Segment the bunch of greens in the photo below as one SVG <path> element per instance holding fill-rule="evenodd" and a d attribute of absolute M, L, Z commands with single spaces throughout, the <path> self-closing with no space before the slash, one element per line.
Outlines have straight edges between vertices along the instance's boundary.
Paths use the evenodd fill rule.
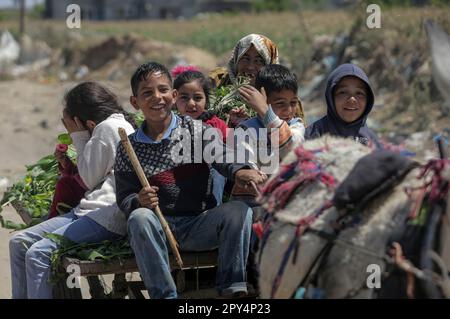
<path fill-rule="evenodd" d="M 68 146 L 68 150 L 67 150 L 66 154 L 72 162 L 76 165 L 77 163 L 77 155 L 76 150 L 73 145 L 73 142 L 69 134 L 67 133 L 63 133 L 58 136 L 58 140 L 59 144 L 63 144 Z"/>
<path fill-rule="evenodd" d="M 48 155 L 43 158 L 33 165 L 27 167 L 27 172 L 25 177 L 20 181 L 16 183 L 9 189 L 5 193 L 0 203 L 0 213 L 2 208 L 9 204 L 20 203 L 21 208 L 25 210 L 30 216 L 33 219 L 29 225 L 21 224 L 16 224 L 10 221 L 4 221 L 0 214 L 0 220 L 4 228 L 13 229 L 23 229 L 29 227 L 38 223 L 45 219 L 49 212 L 58 176 L 58 164 L 54 155 Z M 117 258 L 133 257 L 133 253 L 126 239 L 115 241 L 104 241 L 100 243 L 84 244 L 75 243 L 62 236 L 54 234 L 47 234 L 46 237 L 56 242 L 59 247 L 52 255 L 51 259 L 52 263 L 52 275 L 53 281 L 58 280 L 58 271 L 62 258 L 66 256 L 77 258 L 81 260 L 91 260 L 100 259 L 106 261 Z M 77 155 L 69 134 L 65 133 L 58 136 L 58 143 L 68 145 L 68 149 L 66 154 L 75 165 Z M 136 124 L 140 126 L 144 120 L 142 112 L 133 113 Z"/>
<path fill-rule="evenodd" d="M 30 226 L 39 223 L 48 213 L 58 177 L 58 163 L 52 154 L 41 159 L 35 164 L 27 167 L 27 172 L 24 179 L 16 183 L 9 189 L 5 193 L 0 203 L 0 210 L 9 204 L 16 202 L 29 214 L 32 220 Z M 13 229 L 22 229 L 29 226 L 22 224 L 16 224 L 10 221 L 5 221 L 0 215 L 0 220 L 4 228 Z"/>
<path fill-rule="evenodd" d="M 35 165 L 26 166 L 27 171 L 25 177 L 20 181 L 16 183 L 4 193 L 2 200 L 0 202 L 0 212 L 6 206 L 10 204 L 18 203 L 23 210 L 31 217 L 31 223 L 28 225 L 22 224 L 18 224 L 5 220 L 0 215 L 0 221 L 3 227 L 9 229 L 23 229 L 41 222 L 48 215 L 59 174 L 58 171 L 58 164 L 53 154 L 41 158 Z M 72 142 L 68 134 L 60 134 L 58 138 L 59 143 L 68 145 L 67 156 L 76 164 L 76 152 L 72 145 Z"/>
<path fill-rule="evenodd" d="M 247 106 L 242 100 L 239 95 L 238 91 L 241 87 L 250 83 L 250 80 L 246 77 L 241 77 L 241 76 L 237 78 L 236 83 L 225 86 L 222 86 L 218 88 L 211 94 L 210 99 L 210 106 L 209 110 L 216 114 L 216 115 L 227 123 L 229 122 L 229 112 L 233 109 L 243 108 L 250 118 L 256 116 L 256 112 L 252 108 Z"/>
<path fill-rule="evenodd" d="M 133 114 L 136 125 L 139 127 L 141 126 L 145 119 L 143 114 L 140 110 L 139 112 L 137 112 Z"/>

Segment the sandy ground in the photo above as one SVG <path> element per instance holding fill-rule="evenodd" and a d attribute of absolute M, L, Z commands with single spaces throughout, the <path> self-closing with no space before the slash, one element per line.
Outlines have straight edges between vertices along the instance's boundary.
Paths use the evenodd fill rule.
<path fill-rule="evenodd" d="M 48 85 L 29 81 L 7 81 L 0 83 L 0 122 L 2 126 L 0 133 L 0 177 L 7 178 L 11 184 L 25 173 L 25 164 L 30 164 L 47 154 L 51 153 L 55 143 L 55 136 L 64 130 L 57 114 L 61 109 L 61 103 L 65 85 L 59 84 Z M 0 298 L 11 298 L 11 286 L 8 243 L 12 231 L 0 228 Z M 2 214 L 7 219 L 17 222 L 22 222 L 12 207 L 6 207 Z"/>
<path fill-rule="evenodd" d="M 24 80 L 15 80 L 13 81 L 0 81 L 0 121 L 1 125 L 0 136 L 0 179 L 7 178 L 10 185 L 15 181 L 23 176 L 25 172 L 25 165 L 34 163 L 40 158 L 53 152 L 58 134 L 66 132 L 60 120 L 64 93 L 73 86 L 73 83 L 65 83 Z M 0 227 L 0 298 L 11 298 L 11 286 L 8 243 L 11 236 L 11 231 Z M 107 84 L 117 92 L 125 107 L 128 93 L 128 89 L 125 84 L 119 84 Z M 2 213 L 5 218 L 17 222 L 22 221 L 13 208 L 7 206 Z M 0 189 L 0 199 L 3 194 Z"/>

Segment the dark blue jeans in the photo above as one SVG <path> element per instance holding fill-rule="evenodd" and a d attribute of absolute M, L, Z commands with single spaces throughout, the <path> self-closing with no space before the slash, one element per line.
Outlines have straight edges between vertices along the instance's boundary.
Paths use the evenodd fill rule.
<path fill-rule="evenodd" d="M 229 202 L 195 216 L 179 217 L 168 216 L 166 219 L 176 238 L 181 251 L 206 251 L 218 248 L 219 250 L 216 286 L 220 294 L 224 296 L 230 296 L 235 293 L 247 292 L 246 279 L 246 266 L 249 250 L 252 222 L 252 210 L 245 204 L 241 202 Z M 132 212 L 128 220 L 128 233 L 131 245 L 134 251 L 139 270 L 142 278 L 151 298 L 177 298 L 176 286 L 171 275 L 168 252 L 169 245 L 161 225 L 156 215 L 151 209 L 140 208 Z"/>

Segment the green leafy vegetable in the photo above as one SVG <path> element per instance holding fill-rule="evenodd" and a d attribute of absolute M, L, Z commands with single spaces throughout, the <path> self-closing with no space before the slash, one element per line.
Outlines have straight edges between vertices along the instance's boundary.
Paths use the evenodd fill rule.
<path fill-rule="evenodd" d="M 57 139 L 60 144 L 71 145 L 73 142 L 69 134 L 67 133 L 62 133 L 64 134 L 60 134 Z"/>
<path fill-rule="evenodd" d="M 236 83 L 226 86 L 222 86 L 216 89 L 210 97 L 210 110 L 227 123 L 228 123 L 229 119 L 229 114 L 232 109 L 243 108 L 250 117 L 256 116 L 256 112 L 252 108 L 247 106 L 241 99 L 238 92 L 239 88 L 250 83 L 249 79 L 245 77 L 238 77 Z"/>
<path fill-rule="evenodd" d="M 115 241 L 104 241 L 100 243 L 75 243 L 63 236 L 56 234 L 48 234 L 44 237 L 51 239 L 58 245 L 58 249 L 54 250 L 51 257 L 52 271 L 50 281 L 52 282 L 56 282 L 61 279 L 64 274 L 60 271 L 61 262 L 64 257 L 70 257 L 88 261 L 101 260 L 108 262 L 117 259 L 120 261 L 124 258 L 129 258 L 134 256 L 133 252 L 126 237 Z"/>
<path fill-rule="evenodd" d="M 7 205 L 17 202 L 28 212 L 34 224 L 44 219 L 48 214 L 59 174 L 58 173 L 58 163 L 53 155 L 48 155 L 37 162 L 36 164 L 27 166 L 27 172 L 23 180 L 16 183 L 9 189 L 5 192 L 0 204 L 0 211 Z M 2 227 L 10 229 L 22 229 L 28 227 L 23 224 L 17 224 L 1 219 Z"/>

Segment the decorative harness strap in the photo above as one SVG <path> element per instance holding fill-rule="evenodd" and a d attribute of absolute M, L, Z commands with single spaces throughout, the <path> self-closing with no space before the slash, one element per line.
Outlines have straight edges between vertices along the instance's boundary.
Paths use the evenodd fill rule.
<path fill-rule="evenodd" d="M 297 160 L 290 164 L 281 166 L 279 175 L 266 185 L 262 191 L 262 197 L 266 196 L 265 207 L 270 214 L 263 226 L 256 227 L 257 233 L 262 234 L 261 247 L 261 252 L 266 243 L 270 233 L 270 225 L 275 216 L 275 212 L 285 207 L 293 194 L 298 188 L 307 186 L 317 181 L 322 183 L 330 189 L 334 189 L 336 185 L 334 176 L 324 171 L 322 166 L 316 159 L 315 154 L 325 151 L 325 148 L 310 151 L 305 149 L 302 145 L 294 150 Z M 292 253 L 294 253 L 294 262 L 298 253 L 299 245 L 299 239 L 306 229 L 316 221 L 321 216 L 324 211 L 333 206 L 332 200 L 328 200 L 311 215 L 301 219 L 297 222 L 295 234 L 284 255 L 275 279 L 272 285 L 271 298 L 274 297 L 280 284 L 288 261 Z"/>

